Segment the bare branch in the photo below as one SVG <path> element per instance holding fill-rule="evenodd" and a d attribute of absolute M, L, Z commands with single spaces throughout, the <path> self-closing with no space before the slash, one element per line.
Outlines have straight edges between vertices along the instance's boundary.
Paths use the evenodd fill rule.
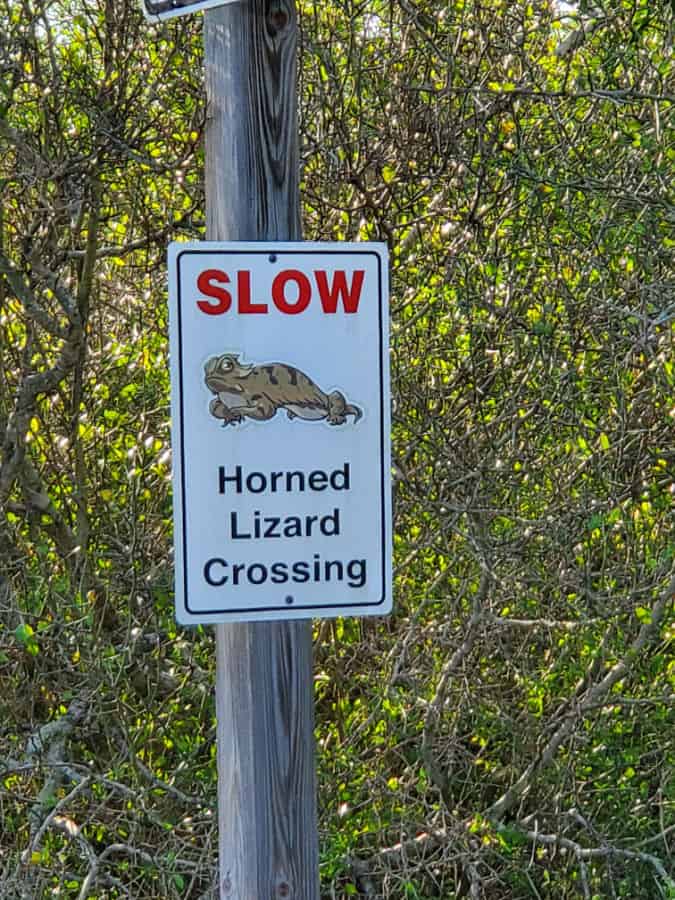
<path fill-rule="evenodd" d="M 530 788 L 537 774 L 552 763 L 560 747 L 574 731 L 587 712 L 606 697 L 614 686 L 629 673 L 636 660 L 645 648 L 658 634 L 667 609 L 673 602 L 675 595 L 675 577 L 673 577 L 658 598 L 652 607 L 649 621 L 643 624 L 626 654 L 612 666 L 603 678 L 588 689 L 578 703 L 575 715 L 565 719 L 537 756 L 523 772 L 516 782 L 494 803 L 486 810 L 486 817 L 495 820 L 500 820 Z"/>
<path fill-rule="evenodd" d="M 63 340 L 66 336 L 67 332 L 60 323 L 49 314 L 43 307 L 25 282 L 21 274 L 11 261 L 0 249 L 0 274 L 6 277 L 11 289 L 22 304 L 28 315 L 45 329 L 50 334 Z"/>

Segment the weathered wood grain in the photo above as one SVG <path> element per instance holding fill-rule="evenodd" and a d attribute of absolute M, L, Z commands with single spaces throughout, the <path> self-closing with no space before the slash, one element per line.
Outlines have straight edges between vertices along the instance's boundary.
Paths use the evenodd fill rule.
<path fill-rule="evenodd" d="M 318 900 L 319 894 L 313 720 L 311 622 L 295 622 L 224 625 L 216 626 L 219 799 L 220 900 Z M 297 23 L 293 3 L 252 0 L 208 10 L 205 15 L 205 60 L 208 112 L 206 151 L 207 238 L 215 240 L 287 240 L 300 238 L 296 80 Z"/>
<path fill-rule="evenodd" d="M 206 12 L 205 58 L 208 105 L 206 186 L 207 196 L 207 232 L 212 238 L 237 240 L 298 239 L 301 233 L 298 192 L 299 166 L 297 124 L 296 70 L 297 23 L 294 5 L 284 0 L 251 0 Z"/>

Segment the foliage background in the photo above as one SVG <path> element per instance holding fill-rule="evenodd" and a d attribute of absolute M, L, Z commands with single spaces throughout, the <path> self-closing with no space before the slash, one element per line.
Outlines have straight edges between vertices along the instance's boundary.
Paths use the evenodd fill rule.
<path fill-rule="evenodd" d="M 386 239 L 392 252 L 396 614 L 389 619 L 316 623 L 315 668 L 323 896 L 402 898 L 672 898 L 674 816 L 673 663 L 674 275 L 672 7 L 645 0 L 570 4 L 497 0 L 302 3 L 301 109 L 303 222 L 307 239 Z M 209 631 L 179 631 L 173 623 L 165 253 L 168 240 L 203 236 L 201 20 L 196 16 L 148 27 L 133 3 L 110 0 L 0 0 L 0 340 L 0 880 L 5 898 L 209 898 L 215 866 L 213 640 Z"/>

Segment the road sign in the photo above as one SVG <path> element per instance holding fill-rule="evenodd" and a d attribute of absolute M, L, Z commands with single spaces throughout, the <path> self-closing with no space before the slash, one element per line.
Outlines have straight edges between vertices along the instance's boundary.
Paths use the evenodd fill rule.
<path fill-rule="evenodd" d="M 141 0 L 142 8 L 146 18 L 152 21 L 157 21 L 191 13 L 237 1 L 235 0 Z"/>
<path fill-rule="evenodd" d="M 391 514 L 390 491 L 387 250 L 383 244 L 255 243 L 172 243 L 169 252 L 169 272 L 177 619 L 184 624 L 388 613 L 391 608 Z"/>

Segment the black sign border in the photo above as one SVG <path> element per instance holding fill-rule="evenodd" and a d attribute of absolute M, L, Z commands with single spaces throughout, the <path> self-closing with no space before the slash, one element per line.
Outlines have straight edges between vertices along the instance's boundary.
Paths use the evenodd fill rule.
<path fill-rule="evenodd" d="M 187 246 L 185 250 L 178 250 L 175 257 L 176 297 L 176 318 L 178 353 L 179 409 L 181 516 L 181 529 L 183 581 L 183 605 L 187 614 L 196 618 L 191 624 L 198 625 L 197 617 L 225 616 L 235 621 L 246 621 L 246 614 L 269 613 L 280 613 L 280 620 L 302 619 L 297 613 L 316 610 L 319 619 L 321 611 L 340 609 L 349 616 L 349 609 L 375 608 L 384 606 L 387 599 L 387 553 L 389 549 L 387 538 L 386 494 L 388 454 L 385 459 L 385 423 L 384 366 L 385 340 L 384 317 L 382 259 L 381 254 L 374 250 L 360 250 L 302 249 L 302 245 L 279 243 L 267 244 L 259 249 L 242 249 L 211 247 L 198 248 Z M 377 262 L 378 282 L 379 384 L 380 392 L 379 429 L 381 532 L 382 572 L 382 594 L 378 601 L 350 603 L 286 605 L 198 610 L 191 609 L 189 605 L 187 552 L 186 477 L 184 427 L 183 352 L 182 305 L 180 267 L 182 256 L 209 255 L 227 256 L 299 256 L 374 256 Z"/>

